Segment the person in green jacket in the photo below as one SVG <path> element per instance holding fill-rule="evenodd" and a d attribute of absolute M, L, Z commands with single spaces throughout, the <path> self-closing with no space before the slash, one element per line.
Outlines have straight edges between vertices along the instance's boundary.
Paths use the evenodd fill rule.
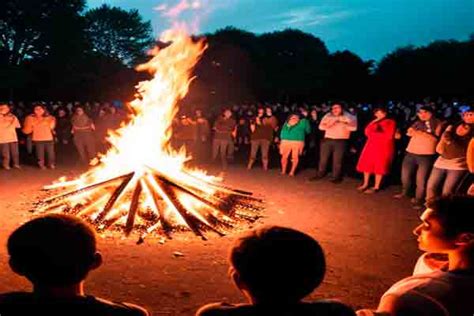
<path fill-rule="evenodd" d="M 291 153 L 292 166 L 289 175 L 294 176 L 299 161 L 299 157 L 302 153 L 304 148 L 305 140 L 306 135 L 311 131 L 309 122 L 306 118 L 300 119 L 299 114 L 291 114 L 283 126 L 280 135 L 281 142 L 280 147 L 282 175 L 286 174 L 288 159 Z"/>

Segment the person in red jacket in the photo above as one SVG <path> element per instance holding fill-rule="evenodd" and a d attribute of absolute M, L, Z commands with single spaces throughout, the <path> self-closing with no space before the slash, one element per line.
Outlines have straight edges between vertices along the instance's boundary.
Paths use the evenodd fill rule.
<path fill-rule="evenodd" d="M 380 186 L 384 175 L 389 173 L 395 150 L 395 145 L 396 123 L 393 119 L 387 118 L 387 110 L 381 106 L 374 109 L 374 119 L 369 123 L 365 129 L 365 133 L 367 140 L 360 156 L 357 166 L 357 171 L 362 172 L 364 176 L 363 184 L 357 189 L 366 193 L 374 193 L 380 190 Z M 370 175 L 375 175 L 375 182 L 374 187 L 369 188 Z"/>

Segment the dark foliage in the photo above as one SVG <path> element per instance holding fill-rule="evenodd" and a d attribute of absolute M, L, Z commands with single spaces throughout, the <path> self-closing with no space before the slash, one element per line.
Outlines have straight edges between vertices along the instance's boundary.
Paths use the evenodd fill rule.
<path fill-rule="evenodd" d="M 323 41 L 313 35 L 291 29 L 258 35 L 231 27 L 205 35 L 209 47 L 195 69 L 195 78 L 186 101 L 198 106 L 216 105 L 263 100 L 277 102 L 312 102 L 330 99 L 342 99 L 358 101 L 393 98 L 419 98 L 430 96 L 468 98 L 473 96 L 471 80 L 468 75 L 474 72 L 474 36 L 466 41 L 438 41 L 423 47 L 405 47 L 388 54 L 377 64 L 372 61 L 365 61 L 350 51 L 329 53 Z M 85 0 L 2 0 L 0 7 L 0 99 L 24 100 L 51 99 L 86 100 L 132 99 L 134 87 L 138 81 L 146 78 L 147 74 L 138 73 L 132 68 L 146 58 L 146 50 L 152 43 L 150 22 L 145 22 L 136 10 L 127 11 L 106 5 L 84 12 Z"/>

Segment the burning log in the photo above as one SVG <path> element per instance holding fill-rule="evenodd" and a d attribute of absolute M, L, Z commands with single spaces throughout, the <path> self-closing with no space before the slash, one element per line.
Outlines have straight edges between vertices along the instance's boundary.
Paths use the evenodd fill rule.
<path fill-rule="evenodd" d="M 212 231 L 221 236 L 225 235 L 225 229 L 232 229 L 237 225 L 239 218 L 249 222 L 255 221 L 260 217 L 259 212 L 262 208 L 263 200 L 253 197 L 251 192 L 236 190 L 212 182 L 211 186 L 217 189 L 214 195 L 206 197 L 204 191 L 197 186 L 180 184 L 171 180 L 156 170 L 150 168 L 139 179 L 135 179 L 135 173 L 131 173 L 108 180 L 46 199 L 38 204 L 38 212 L 52 212 L 64 208 L 64 204 L 57 201 L 64 201 L 75 195 L 94 190 L 109 192 L 110 196 L 104 199 L 104 196 L 68 206 L 70 214 L 74 214 L 90 222 L 102 231 L 114 225 L 120 227 L 127 236 L 135 229 L 141 232 L 139 242 L 143 241 L 146 236 L 158 228 L 169 238 L 171 238 L 171 232 L 182 226 L 179 222 L 173 224 L 165 213 L 166 209 L 182 219 L 184 226 L 188 228 L 201 238 L 206 240 L 205 231 Z M 151 208 L 157 211 L 152 220 L 144 220 L 144 214 L 150 206 L 145 205 L 146 198 L 150 198 L 152 202 Z M 182 201 L 190 198 L 195 200 L 209 212 L 202 212 L 198 207 L 194 208 L 185 206 Z M 121 198 L 129 199 L 128 212 L 124 215 L 119 211 Z M 136 225 L 136 219 L 147 222 L 147 224 Z M 145 192 L 150 193 L 148 197 L 142 198 Z M 119 223 L 125 217 L 125 223 Z M 112 183 L 117 186 L 111 188 Z M 115 211 L 114 216 L 109 214 Z"/>

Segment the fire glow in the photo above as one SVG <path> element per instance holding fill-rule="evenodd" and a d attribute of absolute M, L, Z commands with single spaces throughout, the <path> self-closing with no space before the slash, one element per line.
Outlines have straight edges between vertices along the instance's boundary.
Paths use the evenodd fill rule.
<path fill-rule="evenodd" d="M 122 230 L 127 235 L 135 230 L 139 232 L 141 241 L 149 233 L 169 235 L 175 229 L 188 229 L 205 239 L 203 232 L 210 230 L 222 235 L 242 221 L 252 221 L 258 218 L 258 212 L 261 208 L 261 200 L 251 196 L 251 193 L 232 189 L 223 185 L 220 178 L 209 175 L 203 170 L 190 168 L 185 165 L 191 158 L 182 147 L 178 152 L 170 146 L 171 130 L 171 123 L 178 110 L 178 103 L 187 93 L 191 79 L 191 72 L 206 48 L 204 40 L 196 40 L 187 35 L 184 27 L 176 27 L 163 33 L 161 41 L 170 44 L 164 49 L 154 48 L 151 52 L 152 58 L 146 63 L 138 66 L 138 70 L 147 71 L 153 76 L 152 80 L 140 82 L 137 87 L 136 99 L 129 104 L 131 114 L 128 120 L 116 132 L 110 132 L 107 139 L 112 147 L 104 154 L 99 156 L 99 163 L 76 179 L 68 181 L 64 179 L 46 187 L 47 190 L 63 190 L 59 194 L 41 201 L 38 206 L 39 212 L 56 212 L 72 214 L 91 222 L 100 232 L 113 228 Z"/>

